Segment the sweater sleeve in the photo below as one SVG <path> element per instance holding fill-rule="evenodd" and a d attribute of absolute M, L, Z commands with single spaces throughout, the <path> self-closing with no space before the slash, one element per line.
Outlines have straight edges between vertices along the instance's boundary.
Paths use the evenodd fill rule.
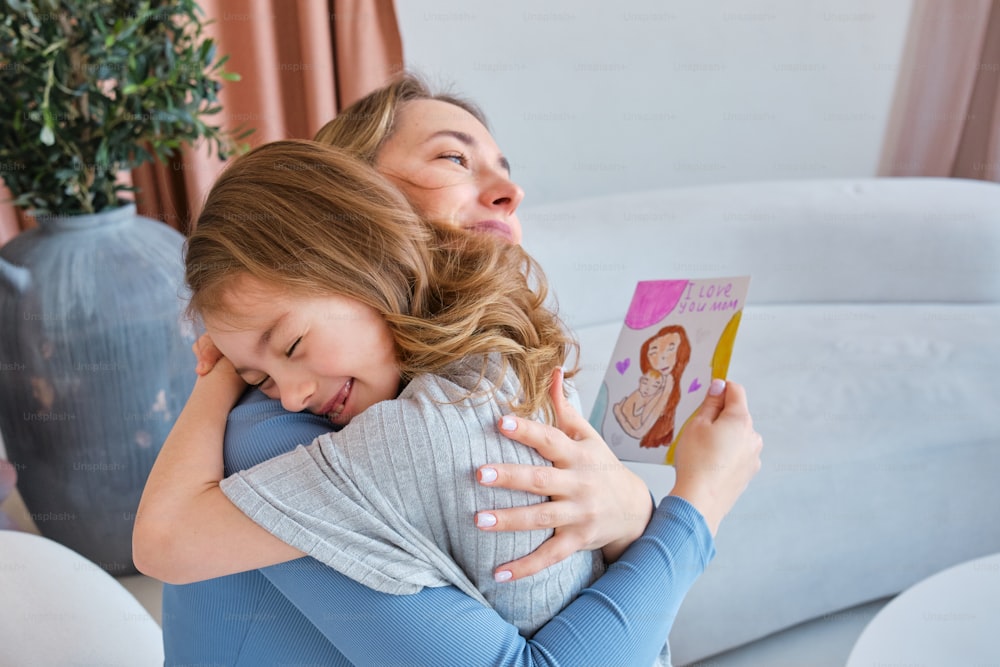
<path fill-rule="evenodd" d="M 322 566 L 264 569 L 264 573 L 354 665 L 414 664 L 419 665 L 472 665 L 574 667 L 584 664 L 651 665 L 657 659 L 684 596 L 715 553 L 712 538 L 701 515 L 683 499 L 668 497 L 658 506 L 646 531 L 607 572 L 529 639 L 523 637 L 494 611 L 479 604 L 453 587 L 427 588 L 414 595 L 398 596 L 377 592 Z"/>

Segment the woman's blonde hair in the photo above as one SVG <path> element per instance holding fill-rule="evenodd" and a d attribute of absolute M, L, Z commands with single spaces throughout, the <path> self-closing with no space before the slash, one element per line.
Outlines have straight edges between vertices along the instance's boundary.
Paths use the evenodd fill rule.
<path fill-rule="evenodd" d="M 227 291 L 234 288 L 235 279 L 245 275 L 301 295 L 337 294 L 357 299 L 383 315 L 393 335 L 403 380 L 425 373 L 439 374 L 447 365 L 471 355 L 499 353 L 505 370 L 512 367 L 522 386 L 520 402 L 509 407 L 524 417 L 543 412 L 550 420 L 553 415 L 549 393 L 552 370 L 564 364 L 575 345 L 554 313 L 546 307 L 547 283 L 537 263 L 519 247 L 493 237 L 426 222 L 416 214 L 402 195 L 371 167 L 332 147 L 299 140 L 269 143 L 233 160 L 212 188 L 195 229 L 187 241 L 186 280 L 191 292 L 191 311 L 196 314 L 225 312 Z"/>
<path fill-rule="evenodd" d="M 451 93 L 433 93 L 428 85 L 414 73 L 402 73 L 387 85 L 376 90 L 343 110 L 316 133 L 314 141 L 338 147 L 370 164 L 375 164 L 378 151 L 395 130 L 397 114 L 405 103 L 417 100 L 435 100 L 449 103 L 467 111 L 488 128 L 488 124 L 482 111 L 473 103 Z"/>

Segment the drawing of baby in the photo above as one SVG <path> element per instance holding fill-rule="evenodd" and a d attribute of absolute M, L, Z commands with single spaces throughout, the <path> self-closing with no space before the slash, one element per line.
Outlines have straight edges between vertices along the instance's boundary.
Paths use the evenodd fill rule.
<path fill-rule="evenodd" d="M 662 408 L 661 398 L 669 394 L 663 391 L 667 380 L 656 368 L 651 368 L 639 378 L 638 388 L 613 406 L 614 415 L 624 431 L 633 438 L 640 439 L 649 429 Z"/>

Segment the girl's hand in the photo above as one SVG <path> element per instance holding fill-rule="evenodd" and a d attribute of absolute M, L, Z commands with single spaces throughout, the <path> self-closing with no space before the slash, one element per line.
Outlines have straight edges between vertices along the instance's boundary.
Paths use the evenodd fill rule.
<path fill-rule="evenodd" d="M 563 393 L 561 368 L 554 372 L 551 392 L 558 428 L 511 416 L 502 418 L 500 428 L 505 435 L 532 448 L 553 463 L 553 467 L 512 464 L 491 464 L 480 468 L 476 475 L 481 484 L 525 491 L 551 497 L 550 501 L 529 506 L 477 513 L 476 524 L 486 530 L 518 531 L 555 528 L 555 534 L 531 554 L 498 567 L 497 572 L 510 572 L 510 581 L 532 575 L 564 559 L 576 551 L 602 548 L 607 562 L 615 561 L 634 540 L 642 534 L 652 514 L 653 506 L 649 490 L 643 480 L 620 462 L 597 432 L 569 403 Z M 495 518 L 495 523 L 487 528 L 490 519 L 483 519 L 486 514 Z"/>
<path fill-rule="evenodd" d="M 713 380 L 708 395 L 696 414 L 687 424 L 677 444 L 675 455 L 676 482 L 670 495 L 682 497 L 693 505 L 703 516 L 714 537 L 722 520 L 730 510 L 761 466 L 760 454 L 763 444 L 761 435 L 754 430 L 743 387 L 733 382 Z"/>
<path fill-rule="evenodd" d="M 192 347 L 199 359 L 196 370 L 199 375 L 189 401 L 206 399 L 218 402 L 227 406 L 227 412 L 233 408 L 247 388 L 247 384 L 236 372 L 231 362 L 219 352 L 207 334 L 203 334 Z"/>
<path fill-rule="evenodd" d="M 216 364 L 223 356 L 209 336 L 208 334 L 202 334 L 191 347 L 196 357 L 197 363 L 195 371 L 199 376 L 203 376 L 213 369 Z"/>

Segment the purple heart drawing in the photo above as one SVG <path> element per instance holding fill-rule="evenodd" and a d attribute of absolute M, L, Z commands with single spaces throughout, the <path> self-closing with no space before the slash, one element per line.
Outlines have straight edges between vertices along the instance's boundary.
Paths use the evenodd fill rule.
<path fill-rule="evenodd" d="M 692 393 L 698 391 L 702 386 L 696 377 L 689 386 L 688 393 Z"/>
<path fill-rule="evenodd" d="M 619 374 L 623 375 L 630 366 L 630 358 L 625 358 L 624 360 L 616 362 L 615 366 Z"/>

